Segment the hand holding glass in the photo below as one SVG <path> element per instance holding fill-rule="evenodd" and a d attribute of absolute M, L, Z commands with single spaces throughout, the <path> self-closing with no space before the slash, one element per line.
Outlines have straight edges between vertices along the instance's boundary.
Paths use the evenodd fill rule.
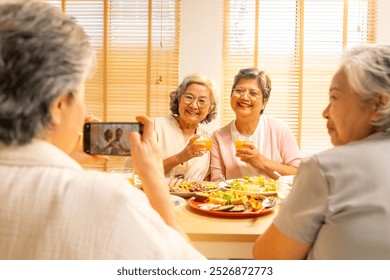
<path fill-rule="evenodd" d="M 254 144 L 254 141 L 250 139 L 250 135 L 240 134 L 236 134 L 235 137 L 235 144 L 236 150 L 242 148 L 248 148 L 251 147 L 249 146 Z"/>
<path fill-rule="evenodd" d="M 211 136 L 207 134 L 201 134 L 201 136 L 193 142 L 196 144 L 198 143 L 202 143 L 206 145 L 204 146 L 207 152 L 208 151 L 211 149 L 212 145 L 212 143 Z M 203 148 L 203 146 L 199 146 L 199 148 Z"/>

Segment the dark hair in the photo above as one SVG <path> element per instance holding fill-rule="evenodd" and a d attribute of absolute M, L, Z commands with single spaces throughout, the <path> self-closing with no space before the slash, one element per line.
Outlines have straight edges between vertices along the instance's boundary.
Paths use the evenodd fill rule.
<path fill-rule="evenodd" d="M 271 89 L 271 81 L 268 75 L 263 71 L 261 71 L 256 68 L 252 67 L 253 68 L 247 68 L 239 70 L 238 74 L 234 77 L 234 80 L 231 91 L 231 96 L 232 94 L 234 89 L 240 80 L 245 79 L 256 79 L 258 83 L 259 88 L 261 89 L 263 100 L 263 102 L 268 101 L 270 97 Z M 260 114 L 262 114 L 264 110 L 261 110 Z"/>
<path fill-rule="evenodd" d="M 94 63 L 94 54 L 84 31 L 73 19 L 65 15 L 60 9 L 42 1 L 35 1 L 27 0 L 16 3 L 9 2 L 0 5 L 0 141 L 8 145 L 13 143 L 24 144 L 29 142 L 35 137 L 42 137 L 51 126 L 52 120 L 50 109 L 53 101 L 60 96 L 68 94 L 71 102 L 78 89 L 84 82 Z"/>
<path fill-rule="evenodd" d="M 214 81 L 205 75 L 200 73 L 195 73 L 184 78 L 182 82 L 176 90 L 170 93 L 170 109 L 173 116 L 179 116 L 179 104 L 181 96 L 184 94 L 188 86 L 195 83 L 206 86 L 210 91 L 210 99 L 211 104 L 210 106 L 210 110 L 206 117 L 199 123 L 208 123 L 212 121 L 212 120 L 216 118 L 217 111 L 216 106 L 217 102 L 216 93 L 216 87 Z"/>
<path fill-rule="evenodd" d="M 105 138 L 107 138 L 107 136 L 109 132 L 113 133 L 111 129 L 106 129 L 104 133 Z"/>

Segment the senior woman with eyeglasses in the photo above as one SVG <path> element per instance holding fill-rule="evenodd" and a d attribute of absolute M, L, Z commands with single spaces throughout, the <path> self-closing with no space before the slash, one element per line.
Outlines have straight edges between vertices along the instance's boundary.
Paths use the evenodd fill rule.
<path fill-rule="evenodd" d="M 295 173 L 300 161 L 299 149 L 294 137 L 286 123 L 271 117 L 263 114 L 266 105 L 270 97 L 271 87 L 271 81 L 269 77 L 266 73 L 255 68 L 248 68 L 246 69 L 241 69 L 234 79 L 230 98 L 231 102 L 231 107 L 235 113 L 236 119 L 213 133 L 213 145 L 211 151 L 211 181 L 221 181 L 222 175 L 227 179 L 239 178 L 246 176 L 264 175 L 271 178 L 276 178 L 275 171 L 283 175 L 291 175 Z M 236 149 L 235 144 L 235 139 L 237 135 L 247 135 L 248 140 L 245 146 Z"/>
<path fill-rule="evenodd" d="M 170 180 L 172 178 L 203 181 L 202 180 L 210 180 L 210 153 L 208 152 L 204 143 L 194 142 L 200 137 L 204 135 L 211 138 L 208 134 L 203 125 L 208 123 L 215 119 L 217 114 L 216 107 L 216 89 L 215 82 L 203 73 L 194 73 L 184 78 L 176 90 L 170 93 L 170 116 L 154 117 L 154 128 L 159 146 L 162 152 L 165 175 L 169 179 L 169 184 L 180 184 L 181 180 Z M 126 158 L 123 166 L 132 167 L 131 158 Z"/>
<path fill-rule="evenodd" d="M 216 89 L 214 81 L 205 75 L 199 73 L 195 73 L 184 78 L 178 88 L 174 91 L 170 93 L 170 107 L 171 115 L 154 118 L 155 130 L 164 160 L 164 168 L 166 177 L 179 177 L 198 180 L 202 180 L 209 179 L 210 154 L 202 143 L 194 143 L 201 135 L 207 133 L 202 124 L 210 123 L 216 116 Z"/>
<path fill-rule="evenodd" d="M 322 114 L 327 121 L 327 130 L 335 147 L 302 160 L 294 181 L 294 186 L 288 197 L 284 200 L 277 216 L 270 228 L 256 241 L 253 251 L 255 258 L 270 259 L 390 259 L 390 202 L 390 156 L 390 45 L 364 45 L 346 51 L 341 62 L 341 65 L 333 77 L 329 90 L 329 103 Z"/>

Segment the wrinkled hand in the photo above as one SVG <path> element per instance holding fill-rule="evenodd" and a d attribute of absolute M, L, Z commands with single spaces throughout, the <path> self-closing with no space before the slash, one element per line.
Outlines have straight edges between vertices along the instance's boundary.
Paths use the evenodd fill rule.
<path fill-rule="evenodd" d="M 131 157 L 133 167 L 141 180 L 144 192 L 148 199 L 150 204 L 160 215 L 167 225 L 168 225 L 175 229 L 186 237 L 186 235 L 182 230 L 176 219 L 175 213 L 164 173 L 162 154 L 159 149 L 154 131 L 154 124 L 152 120 L 145 116 L 139 116 L 135 119 L 144 125 L 144 129 L 142 135 L 138 132 L 134 131 L 130 132 L 128 138 L 130 143 L 132 156 Z"/>
<path fill-rule="evenodd" d="M 187 145 L 178 155 L 180 158 L 180 162 L 186 162 L 191 159 L 196 157 L 200 157 L 204 155 L 207 151 L 206 148 L 206 144 L 202 143 L 194 142 L 202 135 L 198 134 L 194 134 L 190 139 L 189 143 Z"/>
<path fill-rule="evenodd" d="M 92 155 L 86 154 L 83 150 L 83 142 L 82 135 L 80 132 L 79 140 L 77 144 L 74 148 L 72 152 L 70 154 L 71 157 L 81 164 L 83 164 L 91 162 L 104 162 L 109 160 L 110 159 L 106 156 L 96 155 Z M 99 119 L 93 115 L 87 115 L 84 122 L 85 123 L 99 122 Z"/>
<path fill-rule="evenodd" d="M 263 155 L 260 152 L 253 144 L 250 145 L 244 148 L 240 148 L 236 150 L 236 156 L 239 157 L 241 161 L 248 163 L 254 167 L 256 168 L 263 169 L 267 158 Z"/>

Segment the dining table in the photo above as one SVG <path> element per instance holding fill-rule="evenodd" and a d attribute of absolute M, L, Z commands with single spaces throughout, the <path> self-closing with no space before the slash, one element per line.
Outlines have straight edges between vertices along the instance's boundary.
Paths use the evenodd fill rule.
<path fill-rule="evenodd" d="M 175 208 L 176 215 L 177 219 L 184 231 L 192 242 L 196 249 L 209 259 L 253 259 L 252 254 L 252 248 L 256 239 L 260 235 L 271 225 L 280 205 L 280 201 L 274 206 L 272 211 L 259 216 L 246 218 L 240 218 L 217 216 L 212 214 L 200 212 L 189 205 L 191 197 L 182 205 Z"/>

